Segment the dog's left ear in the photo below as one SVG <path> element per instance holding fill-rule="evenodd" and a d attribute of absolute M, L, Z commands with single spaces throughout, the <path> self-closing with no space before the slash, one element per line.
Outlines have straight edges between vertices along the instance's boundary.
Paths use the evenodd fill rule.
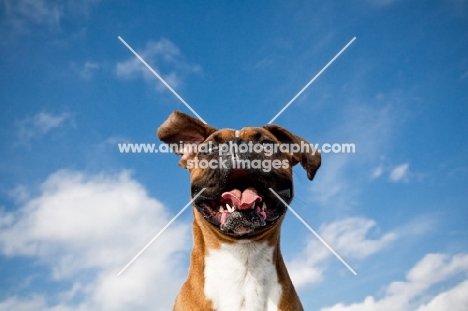
<path fill-rule="evenodd" d="M 292 165 L 296 165 L 298 162 L 306 170 L 308 179 L 312 180 L 314 177 L 321 164 L 321 156 L 320 152 L 313 147 L 304 139 L 298 136 L 294 135 L 285 129 L 277 125 L 268 125 L 263 127 L 274 135 L 281 144 L 289 144 L 290 146 L 287 150 L 294 150 L 301 149 L 296 152 L 291 152 L 292 160 Z M 293 144 L 295 148 L 291 148 Z M 310 147 L 305 148 L 306 145 Z"/>
<path fill-rule="evenodd" d="M 216 131 L 216 129 L 188 115 L 175 110 L 168 118 L 157 130 L 157 135 L 159 139 L 167 144 L 182 145 L 187 146 L 181 150 L 174 150 L 178 155 L 182 155 L 179 165 L 186 167 L 187 161 L 195 156 L 194 150 L 190 148 L 190 145 L 198 145 L 204 141 L 211 134 Z"/>

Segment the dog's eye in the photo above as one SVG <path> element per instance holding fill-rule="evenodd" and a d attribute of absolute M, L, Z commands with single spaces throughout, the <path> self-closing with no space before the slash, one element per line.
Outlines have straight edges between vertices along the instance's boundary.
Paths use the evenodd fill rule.
<path fill-rule="evenodd" d="M 275 153 L 275 146 L 277 146 L 275 142 L 274 141 L 266 140 L 262 140 L 256 145 L 255 150 L 257 152 L 261 152 L 268 156 L 273 155 L 271 154 Z"/>
<path fill-rule="evenodd" d="M 264 146 L 271 146 L 275 144 L 275 142 L 270 140 L 262 140 L 260 143 Z"/>

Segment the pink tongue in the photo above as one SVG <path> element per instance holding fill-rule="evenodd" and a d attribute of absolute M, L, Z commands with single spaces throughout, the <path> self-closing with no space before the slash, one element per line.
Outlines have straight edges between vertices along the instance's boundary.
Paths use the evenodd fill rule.
<path fill-rule="evenodd" d="M 224 192 L 221 196 L 223 199 L 231 201 L 231 206 L 235 207 L 240 210 L 247 209 L 251 206 L 252 203 L 256 201 L 261 202 L 262 198 L 259 196 L 254 188 L 247 188 L 242 193 L 239 189 L 234 189 L 228 192 Z"/>

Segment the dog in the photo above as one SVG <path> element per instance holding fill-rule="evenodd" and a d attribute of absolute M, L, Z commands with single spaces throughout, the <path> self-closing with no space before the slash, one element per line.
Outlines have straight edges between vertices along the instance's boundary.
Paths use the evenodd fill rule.
<path fill-rule="evenodd" d="M 191 182 L 191 195 L 193 199 L 193 245 L 188 276 L 175 300 L 173 311 L 261 311 L 265 310 L 298 311 L 304 309 L 291 281 L 280 251 L 280 228 L 289 204 L 293 197 L 292 167 L 299 163 L 305 169 L 308 179 L 312 180 L 321 163 L 321 154 L 312 148 L 307 151 L 299 150 L 291 146 L 311 146 L 304 139 L 277 125 L 267 125 L 263 127 L 246 127 L 240 130 L 226 129 L 218 130 L 198 120 L 175 110 L 157 130 L 159 139 L 170 146 L 181 158 L 178 164 L 189 170 Z"/>

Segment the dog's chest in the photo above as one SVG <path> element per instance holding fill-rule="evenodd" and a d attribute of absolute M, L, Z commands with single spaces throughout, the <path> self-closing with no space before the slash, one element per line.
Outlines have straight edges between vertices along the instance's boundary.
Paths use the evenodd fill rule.
<path fill-rule="evenodd" d="M 210 250 L 205 260 L 205 286 L 204 290 L 206 297 L 212 301 L 215 310 L 220 311 L 249 311 L 253 310 L 260 311 L 276 311 L 282 291 L 281 286 L 278 282 L 277 273 L 273 260 L 273 254 L 274 248 L 265 243 L 253 242 L 238 242 L 233 244 L 222 244 L 220 248 L 215 250 Z"/>

